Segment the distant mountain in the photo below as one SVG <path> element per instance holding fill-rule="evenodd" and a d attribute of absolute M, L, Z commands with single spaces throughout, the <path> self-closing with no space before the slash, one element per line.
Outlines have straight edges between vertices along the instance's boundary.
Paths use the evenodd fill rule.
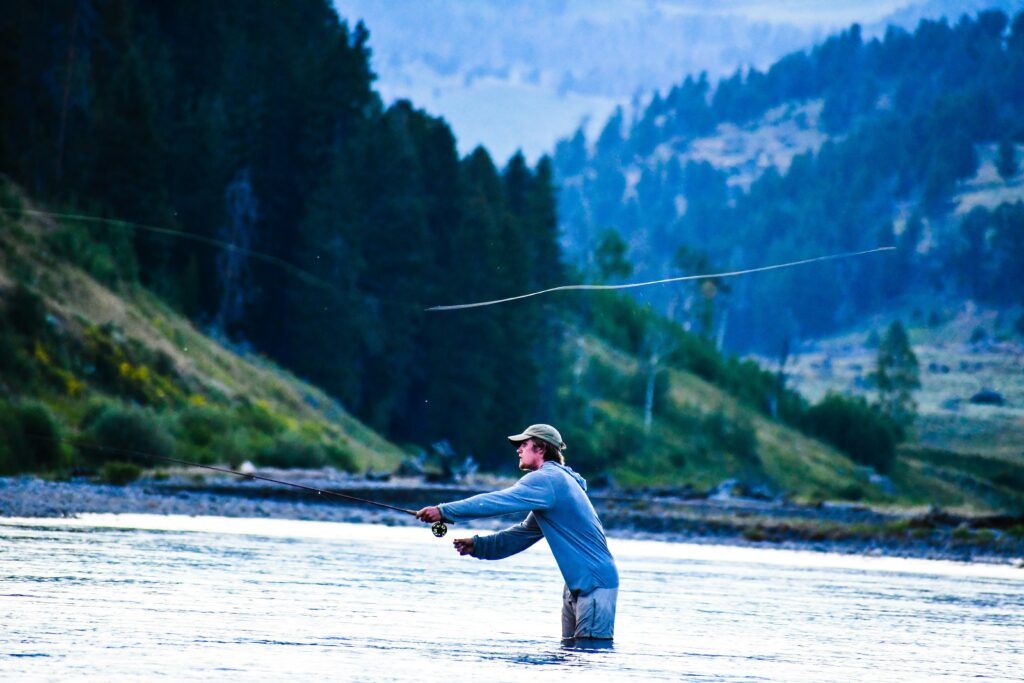
<path fill-rule="evenodd" d="M 869 38 L 893 23 L 911 30 L 921 18 L 955 17 L 994 4 L 1011 13 L 1021 0 L 984 3 L 976 0 L 926 2 L 910 0 L 872 0 L 823 2 L 762 0 L 574 0 L 511 3 L 498 0 L 434 0 L 334 0 L 339 14 L 353 23 L 362 18 L 370 30 L 377 87 L 385 101 L 406 97 L 433 114 L 443 116 L 453 127 L 464 155 L 482 143 L 503 163 L 519 148 L 532 160 L 552 149 L 556 139 L 572 132 L 584 118 L 598 126 L 618 106 L 675 84 L 688 74 L 706 73 L 713 80 L 746 64 L 763 69 L 785 54 L 811 45 L 838 29 L 858 21 Z"/>
<path fill-rule="evenodd" d="M 715 83 L 695 75 L 658 94 L 636 113 L 616 112 L 594 138 L 580 132 L 558 144 L 554 161 L 562 189 L 559 210 L 563 247 L 582 273 L 597 276 L 590 262 L 610 230 L 625 242 L 634 280 L 748 267 L 895 244 L 898 253 L 729 281 L 730 292 L 669 286 L 643 293 L 658 309 L 723 340 L 731 349 L 775 352 L 790 340 L 825 334 L 899 302 L 900 298 L 924 291 L 1006 305 L 1020 302 L 1020 234 L 1024 203 L 1018 163 L 1024 138 L 1024 16 L 992 11 L 956 20 L 923 21 L 911 32 L 893 26 L 879 38 L 868 38 L 857 24 L 809 50 L 790 53 L 765 70 L 741 69 Z M 1005 175 L 996 168 L 1005 157 Z M 714 305 L 714 317 L 702 312 Z"/>

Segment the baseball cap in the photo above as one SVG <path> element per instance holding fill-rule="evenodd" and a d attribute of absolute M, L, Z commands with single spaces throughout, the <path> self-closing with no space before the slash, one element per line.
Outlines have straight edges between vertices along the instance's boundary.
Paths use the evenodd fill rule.
<path fill-rule="evenodd" d="M 532 438 L 540 439 L 555 446 L 556 448 L 565 449 L 566 445 L 562 440 L 560 433 L 551 425 L 543 424 L 536 424 L 528 426 L 521 434 L 512 435 L 507 437 L 510 443 L 517 444 Z"/>

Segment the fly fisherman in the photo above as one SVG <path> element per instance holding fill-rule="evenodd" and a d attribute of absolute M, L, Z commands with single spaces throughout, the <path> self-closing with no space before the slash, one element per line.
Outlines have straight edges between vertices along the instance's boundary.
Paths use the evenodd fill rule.
<path fill-rule="evenodd" d="M 525 521 L 494 534 L 453 540 L 459 554 L 489 560 L 503 559 L 526 549 L 545 537 L 565 580 L 562 616 L 562 638 L 578 644 L 610 643 L 613 633 L 619 580 L 615 562 L 609 551 L 602 525 L 586 493 L 586 481 L 566 465 L 561 451 L 566 447 L 558 431 L 550 425 L 537 424 L 529 426 L 523 433 L 507 437 L 519 454 L 519 468 L 527 473 L 512 487 L 496 492 L 481 494 L 461 500 L 423 508 L 416 513 L 418 519 L 430 523 L 444 520 L 460 522 L 518 512 L 528 512 Z"/>

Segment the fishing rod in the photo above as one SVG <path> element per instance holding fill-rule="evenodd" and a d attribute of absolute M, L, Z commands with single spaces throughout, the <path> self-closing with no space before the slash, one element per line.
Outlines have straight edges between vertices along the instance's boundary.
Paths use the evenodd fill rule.
<path fill-rule="evenodd" d="M 321 495 L 326 495 L 347 500 L 371 505 L 415 516 L 417 511 L 330 490 L 318 488 L 297 483 L 212 465 L 208 465 L 157 454 L 106 447 L 97 444 L 77 443 L 80 447 L 136 458 L 144 458 L 155 459 L 190 467 L 196 467 L 237 476 L 247 479 L 258 480 L 300 489 Z M 445 536 L 448 530 L 446 523 L 442 520 L 433 523 L 430 528 L 433 535 L 439 538 Z M 56 441 L 58 440 L 53 438 L 33 435 L 27 435 L 33 438 Z"/>

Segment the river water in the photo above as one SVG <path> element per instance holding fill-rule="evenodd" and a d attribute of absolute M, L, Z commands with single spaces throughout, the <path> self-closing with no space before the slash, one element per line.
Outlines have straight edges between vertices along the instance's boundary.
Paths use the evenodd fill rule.
<path fill-rule="evenodd" d="M 611 539 L 622 580 L 614 648 L 606 651 L 564 648 L 558 639 L 562 581 L 543 542 L 516 557 L 493 563 L 458 557 L 449 541 L 465 528 L 437 540 L 424 528 L 280 520 L 134 515 L 91 515 L 73 520 L 0 520 L 0 680 L 309 680 L 322 677 L 341 681 L 422 680 L 544 681 L 585 680 L 802 681 L 1022 680 L 1024 676 L 1024 570 L 1010 567 Z"/>

